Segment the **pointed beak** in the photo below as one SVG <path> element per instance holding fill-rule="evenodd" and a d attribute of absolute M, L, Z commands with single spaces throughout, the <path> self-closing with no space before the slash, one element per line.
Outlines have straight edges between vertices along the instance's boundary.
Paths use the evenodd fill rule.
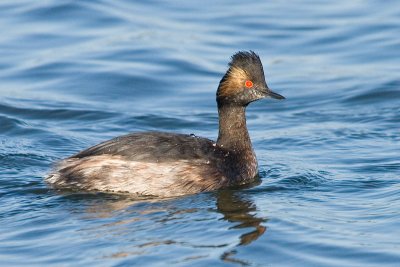
<path fill-rule="evenodd" d="M 280 100 L 285 99 L 285 97 L 277 93 L 276 93 L 269 89 L 267 89 L 266 94 L 266 96 L 276 99 Z"/>
<path fill-rule="evenodd" d="M 262 89 L 262 91 L 264 95 L 264 97 L 269 97 L 280 100 L 285 99 L 285 97 L 277 93 L 276 93 L 269 89 L 267 85 L 264 86 L 266 87 Z"/>

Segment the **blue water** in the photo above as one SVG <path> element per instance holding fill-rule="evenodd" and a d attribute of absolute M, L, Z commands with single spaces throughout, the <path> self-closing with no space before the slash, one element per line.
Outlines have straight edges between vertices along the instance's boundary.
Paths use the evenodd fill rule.
<path fill-rule="evenodd" d="M 320 1 L 302 0 L 290 1 L 143 1 L 18 1 L 4 0 L 0 5 L 0 266 L 359 266 L 400 266 L 400 3 L 396 1 Z M 42 179 L 54 162 L 99 142 L 128 132 L 154 130 L 192 133 L 210 138 L 217 138 L 217 121 L 215 90 L 231 56 L 236 50 L 255 50 L 262 59 L 269 87 L 287 97 L 285 101 L 268 100 L 255 103 L 248 108 L 248 126 L 260 166 L 261 184 L 247 189 L 212 192 L 165 200 L 136 200 L 127 196 L 58 192 L 49 189 Z"/>

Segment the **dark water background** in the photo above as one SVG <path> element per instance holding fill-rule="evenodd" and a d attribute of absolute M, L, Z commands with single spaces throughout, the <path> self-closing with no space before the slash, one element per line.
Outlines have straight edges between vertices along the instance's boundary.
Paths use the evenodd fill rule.
<path fill-rule="evenodd" d="M 18 1 L 4 0 L 0 5 L 0 266 L 168 266 L 400 266 L 400 3 L 396 1 L 307 1 L 142 1 Z M 231 54 L 248 48 L 258 52 L 262 58 L 269 86 L 286 97 L 285 101 L 268 100 L 253 104 L 248 110 L 248 125 L 259 161 L 262 184 L 251 188 L 208 193 L 167 200 L 141 201 L 115 195 L 58 193 L 48 189 L 42 179 L 55 161 L 103 140 L 128 132 L 150 130 L 174 131 L 217 138 L 217 122 L 215 90 Z"/>

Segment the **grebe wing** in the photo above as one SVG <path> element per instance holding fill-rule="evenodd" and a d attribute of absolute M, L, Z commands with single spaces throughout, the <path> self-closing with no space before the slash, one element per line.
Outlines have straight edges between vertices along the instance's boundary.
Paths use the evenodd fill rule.
<path fill-rule="evenodd" d="M 150 161 L 159 162 L 179 160 L 204 159 L 216 157 L 219 153 L 224 153 L 223 149 L 219 147 L 211 140 L 190 135 L 168 133 L 154 132 L 147 132 L 143 133 L 134 133 L 122 136 L 106 141 L 82 151 L 69 158 L 80 158 L 104 154 L 124 156 L 127 159 L 135 161 Z"/>

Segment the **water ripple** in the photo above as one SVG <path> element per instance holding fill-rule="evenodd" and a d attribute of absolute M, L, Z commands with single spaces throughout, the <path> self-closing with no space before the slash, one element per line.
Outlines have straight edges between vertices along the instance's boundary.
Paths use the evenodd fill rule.
<path fill-rule="evenodd" d="M 27 264 L 41 266 L 68 265 L 118 266 L 127 265 L 162 265 L 337 266 L 397 266 L 399 261 L 399 168 L 400 134 L 399 79 L 398 74 L 400 9 L 397 1 L 351 1 L 322 2 L 301 0 L 288 4 L 284 1 L 230 2 L 205 0 L 200 6 L 190 2 L 152 1 L 143 3 L 122 1 L 5 1 L 0 4 L 0 81 L 0 254 L 3 265 L 16 266 Z M 43 179 L 55 161 L 101 141 L 129 132 L 156 130 L 193 134 L 216 139 L 218 123 L 215 91 L 230 57 L 235 51 L 252 49 L 261 55 L 269 86 L 286 97 L 285 101 L 266 100 L 251 104 L 247 110 L 249 131 L 259 163 L 262 184 L 172 199 L 134 199 L 130 196 L 95 193 L 60 192 L 49 189 Z"/>

